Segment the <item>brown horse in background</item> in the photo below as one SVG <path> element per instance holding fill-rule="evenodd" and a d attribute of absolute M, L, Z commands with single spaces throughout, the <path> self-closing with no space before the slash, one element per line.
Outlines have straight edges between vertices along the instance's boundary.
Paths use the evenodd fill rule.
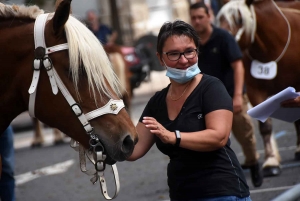
<path fill-rule="evenodd" d="M 33 118 L 32 117 L 33 127 L 33 139 L 31 143 L 31 147 L 33 148 L 40 147 L 44 144 L 45 140 L 42 130 L 43 126 L 44 127 L 43 123 L 38 120 L 39 119 Z M 62 132 L 55 128 L 52 128 L 54 145 L 57 145 L 64 144 L 65 141 L 64 140 L 66 136 L 65 136 Z"/>
<path fill-rule="evenodd" d="M 271 0 L 263 0 L 259 1 L 249 0 L 243 1 L 232 1 L 225 4 L 219 12 L 217 18 L 219 26 L 231 32 L 235 37 L 244 53 L 243 61 L 245 68 L 245 81 L 247 89 L 247 94 L 252 105 L 255 106 L 261 103 L 269 97 L 290 86 L 294 87 L 298 91 L 300 91 L 300 67 L 300 11 L 292 8 L 300 8 L 300 2 L 275 2 L 288 8 L 280 8 Z M 272 128 L 271 119 L 268 119 L 265 123 L 259 122 L 259 129 L 264 143 L 265 151 L 265 160 L 263 165 L 264 175 L 267 176 L 279 175 L 281 171 L 279 154 L 274 140 L 272 134 Z M 259 69 L 251 66 L 253 59 L 264 64 L 273 61 L 277 64 L 277 74 L 273 69 L 274 75 L 270 75 L 271 66 L 265 65 Z M 300 160 L 300 120 L 295 122 L 297 134 L 297 148 L 295 154 L 295 159 Z"/>

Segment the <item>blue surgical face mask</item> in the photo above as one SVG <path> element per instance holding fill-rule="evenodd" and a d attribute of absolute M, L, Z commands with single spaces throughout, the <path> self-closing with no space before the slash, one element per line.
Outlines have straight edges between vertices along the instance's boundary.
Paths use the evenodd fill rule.
<path fill-rule="evenodd" d="M 179 83 L 185 83 L 189 81 L 193 78 L 198 74 L 201 72 L 198 66 L 198 62 L 197 62 L 193 65 L 188 68 L 183 70 L 169 67 L 166 65 L 164 61 L 163 61 L 167 69 L 167 71 L 166 76 L 170 78 L 176 82 Z"/>

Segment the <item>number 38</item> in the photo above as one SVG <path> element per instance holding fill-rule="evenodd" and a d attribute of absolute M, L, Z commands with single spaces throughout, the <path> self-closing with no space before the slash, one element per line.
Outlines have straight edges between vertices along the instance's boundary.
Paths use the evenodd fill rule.
<path fill-rule="evenodd" d="M 269 74 L 269 68 L 268 67 L 260 66 L 258 68 L 258 74 L 262 74 L 267 75 Z"/>

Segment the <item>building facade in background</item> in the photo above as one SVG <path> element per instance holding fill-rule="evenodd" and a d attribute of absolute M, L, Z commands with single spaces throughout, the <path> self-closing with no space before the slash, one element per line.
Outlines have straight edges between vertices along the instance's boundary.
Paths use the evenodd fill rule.
<path fill-rule="evenodd" d="M 118 16 L 118 20 L 120 32 L 119 34 L 122 38 L 123 45 L 133 45 L 137 39 L 146 34 L 152 33 L 157 35 L 162 24 L 167 21 L 172 21 L 176 19 L 180 19 L 189 22 L 189 0 L 115 0 L 117 7 L 117 11 L 111 12 L 111 4 L 112 0 L 72 0 L 72 14 L 77 18 L 83 21 L 85 20 L 86 11 L 92 9 L 97 11 L 101 19 L 100 19 L 102 23 L 106 24 L 115 29 L 113 25 L 113 18 Z M 47 12 L 52 12 L 55 10 L 54 5 L 56 0 L 0 0 L 0 2 L 8 4 L 36 4 L 38 5 Z"/>

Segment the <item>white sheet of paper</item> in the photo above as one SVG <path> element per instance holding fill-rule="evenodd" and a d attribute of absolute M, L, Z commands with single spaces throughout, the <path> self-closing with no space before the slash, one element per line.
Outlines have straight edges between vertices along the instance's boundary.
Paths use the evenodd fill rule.
<path fill-rule="evenodd" d="M 269 98 L 263 102 L 256 106 L 248 110 L 247 113 L 252 117 L 262 122 L 265 122 L 269 117 L 278 119 L 289 122 L 293 122 L 299 119 L 300 119 L 300 108 L 284 108 L 280 106 L 281 102 L 286 100 L 295 98 L 299 96 L 300 94 L 296 93 L 295 89 L 293 87 L 289 87 Z"/>

